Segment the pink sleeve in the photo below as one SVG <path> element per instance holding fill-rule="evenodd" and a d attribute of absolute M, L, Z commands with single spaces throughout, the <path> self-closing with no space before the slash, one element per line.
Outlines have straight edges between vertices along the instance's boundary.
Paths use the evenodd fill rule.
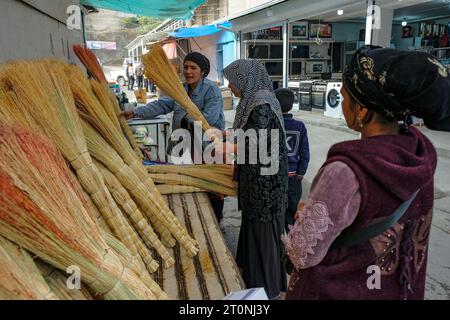
<path fill-rule="evenodd" d="M 330 246 L 343 230 L 352 224 L 359 210 L 361 199 L 359 188 L 359 184 L 355 175 L 348 165 L 342 162 L 337 161 L 329 164 L 320 170 L 313 182 L 310 194 L 303 209 L 299 213 L 299 217 L 294 226 L 289 226 L 290 231 L 287 235 L 283 235 L 282 239 L 285 245 L 286 250 L 292 262 L 297 269 L 305 269 L 319 264 L 325 256 Z"/>

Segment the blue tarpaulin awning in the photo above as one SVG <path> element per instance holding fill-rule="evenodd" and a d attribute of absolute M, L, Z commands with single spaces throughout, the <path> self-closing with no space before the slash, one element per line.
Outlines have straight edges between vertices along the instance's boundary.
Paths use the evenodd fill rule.
<path fill-rule="evenodd" d="M 182 28 L 175 30 L 177 31 L 168 34 L 171 36 L 177 38 L 188 38 L 205 36 L 209 35 L 231 28 L 231 23 L 229 22 L 224 22 L 224 23 L 202 26 L 187 28 Z"/>
<path fill-rule="evenodd" d="M 207 0 L 185 0 L 181 1 L 177 0 L 81 0 L 81 5 L 88 5 L 96 8 L 100 8 L 129 13 L 144 16 L 178 19 L 187 19 L 191 17 L 195 9 Z"/>

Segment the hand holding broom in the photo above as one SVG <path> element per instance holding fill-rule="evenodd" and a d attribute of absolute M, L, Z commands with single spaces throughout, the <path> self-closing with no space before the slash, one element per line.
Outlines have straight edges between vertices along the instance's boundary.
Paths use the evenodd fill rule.
<path fill-rule="evenodd" d="M 194 121 L 198 121 L 202 123 L 202 127 L 204 131 L 207 131 L 210 127 L 207 121 L 199 109 L 191 100 L 181 82 L 178 75 L 175 71 L 161 46 L 159 45 L 155 45 L 150 52 L 143 56 L 143 61 L 145 68 L 145 75 L 149 78 L 161 89 L 168 95 L 180 104 L 192 118 Z"/>

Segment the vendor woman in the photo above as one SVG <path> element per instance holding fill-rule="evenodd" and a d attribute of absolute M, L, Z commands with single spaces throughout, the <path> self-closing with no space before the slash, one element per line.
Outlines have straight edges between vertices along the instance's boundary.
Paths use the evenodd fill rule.
<path fill-rule="evenodd" d="M 186 55 L 183 63 L 184 67 L 185 88 L 192 101 L 199 109 L 203 114 L 210 126 L 214 127 L 220 130 L 224 130 L 225 123 L 223 111 L 223 102 L 220 88 L 213 82 L 206 78 L 210 71 L 210 62 L 204 55 L 198 52 L 193 52 Z M 164 96 L 150 103 L 145 106 L 136 108 L 123 113 L 127 119 L 134 118 L 150 119 L 163 114 L 174 112 L 172 122 L 172 131 L 181 128 L 192 130 L 190 118 L 184 108 L 179 105 L 175 100 L 168 96 Z M 210 199 L 219 222 L 222 220 L 223 200 L 211 195 Z M 170 154 L 173 147 L 177 142 L 173 142 L 171 138 L 167 152 Z"/>

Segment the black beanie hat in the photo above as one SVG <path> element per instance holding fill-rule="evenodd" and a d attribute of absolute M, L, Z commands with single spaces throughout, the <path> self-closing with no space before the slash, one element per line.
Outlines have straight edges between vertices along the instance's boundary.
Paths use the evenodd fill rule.
<path fill-rule="evenodd" d="M 285 88 L 280 88 L 275 91 L 276 98 L 277 98 L 281 106 L 282 112 L 284 113 L 288 112 L 292 109 L 294 101 L 294 93 L 292 90 Z"/>
<path fill-rule="evenodd" d="M 425 124 L 429 129 L 445 131 L 450 131 L 450 73 L 435 57 L 423 52 L 398 50 L 373 46 L 366 46 L 358 50 L 353 57 L 344 74 L 343 79 L 346 88 L 357 102 L 367 108 L 382 114 L 390 119 L 402 120 L 408 117 L 413 116 L 423 119 Z"/>
<path fill-rule="evenodd" d="M 189 61 L 191 61 L 197 64 L 203 72 L 203 77 L 207 77 L 210 72 L 210 63 L 207 57 L 206 57 L 202 54 L 198 52 L 192 52 L 188 54 L 187 54 L 184 60 L 184 62 Z"/>

